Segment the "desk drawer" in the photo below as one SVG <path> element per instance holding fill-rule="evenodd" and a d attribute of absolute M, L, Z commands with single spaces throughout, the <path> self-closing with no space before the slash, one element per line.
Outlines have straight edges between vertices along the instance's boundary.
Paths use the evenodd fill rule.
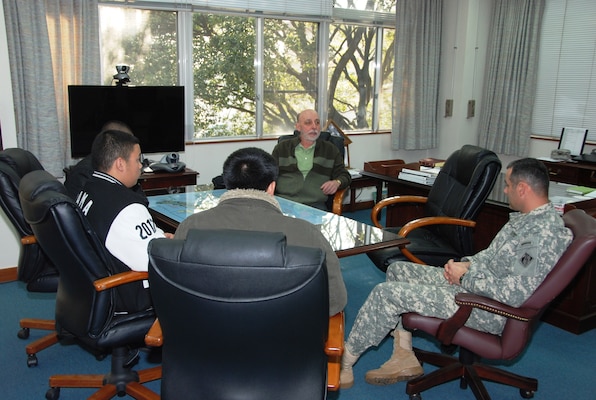
<path fill-rule="evenodd" d="M 558 163 L 545 163 L 549 173 L 550 180 L 552 181 L 578 185 L 580 184 L 579 179 L 579 172 L 577 168 L 570 166 L 565 165 Z"/>
<path fill-rule="evenodd" d="M 596 170 L 590 169 L 581 169 L 579 170 L 578 179 L 578 184 L 581 185 L 591 187 L 596 187 Z"/>

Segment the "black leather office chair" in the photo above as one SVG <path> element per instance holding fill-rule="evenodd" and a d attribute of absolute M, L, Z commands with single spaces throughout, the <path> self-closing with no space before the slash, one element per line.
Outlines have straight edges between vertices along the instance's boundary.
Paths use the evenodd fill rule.
<path fill-rule="evenodd" d="M 409 261 L 436 266 L 442 266 L 451 258 L 458 259 L 466 255 L 474 254 L 473 233 L 474 221 L 499 176 L 502 164 L 494 152 L 472 145 L 465 145 L 449 156 L 437 177 L 427 197 L 419 196 L 396 196 L 384 199 L 375 205 L 371 213 L 371 218 L 375 226 L 383 227 L 379 220 L 383 208 L 415 203 L 423 205 L 421 218 L 411 221 L 402 227 L 386 228 L 408 238 L 411 244 L 400 248 L 396 247 L 374 251 L 367 254 L 377 267 L 384 271 L 394 261 Z"/>
<path fill-rule="evenodd" d="M 327 357 L 325 350 L 328 328 L 328 291 L 324 252 L 319 249 L 289 246 L 283 233 L 224 230 L 191 230 L 185 240 L 155 239 L 150 244 L 150 264 L 149 271 L 150 289 L 163 334 L 161 399 L 197 398 L 215 400 L 222 399 L 325 399 L 327 391 Z"/>
<path fill-rule="evenodd" d="M 328 196 L 326 203 L 327 210 L 328 210 L 338 215 L 342 215 L 343 205 L 343 200 L 350 187 L 345 187 L 347 188 L 340 189 L 333 195 Z M 345 139 L 341 136 L 330 135 L 332 133 L 325 131 L 321 131 L 318 141 L 328 141 L 337 147 L 343 159 L 345 159 Z M 300 136 L 300 131 L 295 130 L 292 135 L 283 135 L 278 138 L 278 142 Z"/>
<path fill-rule="evenodd" d="M 542 315 L 549 305 L 567 286 L 590 258 L 596 248 L 596 219 L 581 210 L 572 210 L 563 215 L 566 225 L 573 231 L 574 239 L 554 267 L 534 293 L 520 307 L 512 307 L 489 298 L 468 293 L 456 294 L 455 301 L 460 307 L 452 317 L 445 319 L 423 316 L 414 312 L 402 315 L 404 328 L 423 331 L 438 338 L 443 346 L 459 346 L 459 357 L 436 353 L 415 349 L 419 361 L 439 366 L 439 369 L 409 381 L 405 390 L 412 400 L 421 400 L 420 393 L 428 389 L 459 378 L 462 390 L 469 386 L 477 400 L 491 400 L 482 380 L 500 383 L 518 388 L 522 397 L 531 399 L 538 388 L 538 383 L 536 379 L 518 375 L 498 368 L 493 363 L 489 365 L 481 363 L 481 359 L 495 360 L 499 362 L 513 359 L 519 356 L 529 344 L 533 333 Z M 478 308 L 507 318 L 503 332 L 499 335 L 483 332 L 464 326 L 473 309 Z"/>
<path fill-rule="evenodd" d="M 17 278 L 26 284 L 27 290 L 31 292 L 56 292 L 58 283 L 58 271 L 41 250 L 34 237 L 31 228 L 24 218 L 18 195 L 18 188 L 22 177 L 31 171 L 44 169 L 35 156 L 29 151 L 18 148 L 11 148 L 0 151 L 0 206 L 21 238 L 21 247 L 17 269 Z M 24 318 L 20 320 L 20 329 L 18 337 L 25 339 L 29 337 L 31 329 L 50 330 L 50 334 L 30 343 L 26 348 L 28 366 L 36 366 L 38 362 L 36 353 L 58 342 L 58 338 L 54 329 L 54 321 L 28 318 Z"/>
<path fill-rule="evenodd" d="M 129 352 L 130 348 L 137 348 L 144 345 L 144 336 L 155 320 L 153 308 L 141 311 L 116 309 L 118 287 L 147 278 L 147 272 L 127 272 L 115 275 L 111 272 L 110 257 L 76 204 L 69 196 L 64 186 L 46 171 L 40 170 L 25 175 L 21 181 L 19 195 L 24 215 L 42 249 L 58 268 L 60 274 L 55 311 L 56 329 L 60 332 L 66 332 L 85 346 L 100 351 L 112 351 L 111 372 L 105 375 L 59 375 L 50 377 L 50 387 L 45 397 L 50 400 L 58 400 L 61 387 L 100 387 L 93 399 L 107 399 L 128 394 L 138 399 L 155 399 L 160 397 L 144 387 L 140 383 L 160 378 L 161 366 L 138 372 L 131 369 L 135 359 Z"/>

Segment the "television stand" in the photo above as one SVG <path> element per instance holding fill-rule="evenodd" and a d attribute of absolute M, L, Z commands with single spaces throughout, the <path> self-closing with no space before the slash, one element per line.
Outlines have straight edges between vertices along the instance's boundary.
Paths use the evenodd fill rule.
<path fill-rule="evenodd" d="M 149 172 L 151 173 L 143 172 L 138 181 L 146 195 L 153 195 L 170 193 L 180 191 L 180 189 L 178 188 L 196 184 L 197 177 L 199 173 L 186 167 L 184 171 L 178 172 Z"/>

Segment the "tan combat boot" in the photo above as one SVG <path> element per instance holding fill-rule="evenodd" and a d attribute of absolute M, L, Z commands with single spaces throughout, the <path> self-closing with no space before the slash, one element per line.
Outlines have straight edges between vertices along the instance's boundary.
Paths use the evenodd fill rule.
<path fill-rule="evenodd" d="M 352 367 L 357 360 L 358 356 L 353 355 L 344 347 L 344 352 L 342 356 L 340 374 L 340 389 L 347 389 L 352 387 L 354 383 L 354 378 L 353 371 Z"/>
<path fill-rule="evenodd" d="M 365 381 L 370 384 L 377 385 L 387 385 L 406 380 L 410 380 L 423 374 L 423 370 L 412 349 L 411 340 L 411 333 L 403 330 L 396 330 L 393 332 L 394 340 L 394 349 L 391 358 L 378 369 L 368 371 L 365 375 Z"/>

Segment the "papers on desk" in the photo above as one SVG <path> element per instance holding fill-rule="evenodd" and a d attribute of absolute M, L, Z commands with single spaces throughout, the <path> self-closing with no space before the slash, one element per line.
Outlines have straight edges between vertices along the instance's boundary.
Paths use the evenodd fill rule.
<path fill-rule="evenodd" d="M 566 192 L 573 195 L 577 195 L 591 197 L 596 197 L 596 189 L 584 186 L 570 186 L 570 187 L 566 189 Z"/>
<path fill-rule="evenodd" d="M 421 170 L 415 170 L 403 168 L 398 175 L 398 179 L 399 179 L 431 186 L 433 185 L 438 173 L 439 169 L 435 168 L 427 168 L 421 167 Z"/>
<path fill-rule="evenodd" d="M 348 168 L 347 170 L 352 178 L 357 178 L 362 176 L 361 173 L 361 171 L 356 169 Z"/>

